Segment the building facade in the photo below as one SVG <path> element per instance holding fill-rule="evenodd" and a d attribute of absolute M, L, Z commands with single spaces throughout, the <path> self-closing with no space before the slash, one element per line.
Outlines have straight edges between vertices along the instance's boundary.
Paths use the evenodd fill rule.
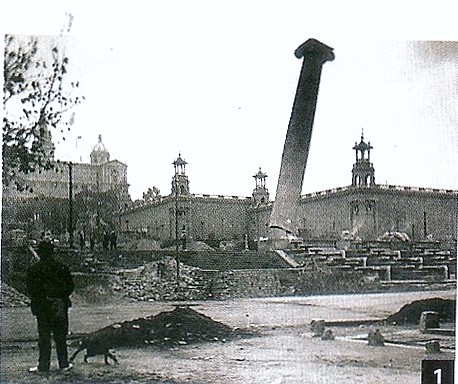
<path fill-rule="evenodd" d="M 457 231 L 458 191 L 450 190 L 382 185 L 375 184 L 375 169 L 370 160 L 370 151 L 374 148 L 362 138 L 353 148 L 356 155 L 352 170 L 351 185 L 308 194 L 302 196 L 298 214 L 300 225 L 296 234 L 305 239 L 339 239 L 345 234 L 365 240 L 376 240 L 388 232 L 404 232 L 413 240 L 432 239 L 451 241 L 456 241 Z M 138 203 L 123 211 L 121 215 L 122 228 L 126 231 L 140 231 L 159 240 L 172 240 L 184 235 L 188 238 L 196 240 L 228 240 L 248 238 L 253 241 L 267 236 L 272 205 L 265 182 L 267 175 L 260 170 L 254 175 L 255 187 L 250 197 L 214 195 L 199 195 L 190 193 L 188 178 L 185 171 L 186 162 L 179 156 L 173 163 L 175 171 L 172 181 L 171 194 L 153 201 Z"/>
<path fill-rule="evenodd" d="M 173 163 L 175 171 L 172 180 L 172 186 L 170 195 L 163 197 L 159 197 L 153 201 L 136 203 L 124 211 L 121 216 L 122 230 L 127 231 L 142 232 L 153 238 L 164 241 L 185 237 L 191 240 L 201 241 L 212 240 L 243 240 L 251 230 L 253 237 L 256 232 L 249 225 L 256 209 L 265 211 L 269 203 L 269 194 L 265 186 L 266 175 L 260 170 L 254 177 L 256 181 L 256 186 L 251 197 L 197 194 L 190 193 L 188 177 L 185 170 L 187 162 L 179 156 Z M 265 230 L 264 217 L 262 226 Z"/>
<path fill-rule="evenodd" d="M 38 196 L 42 196 L 54 198 L 68 198 L 69 194 L 69 188 L 70 170 L 72 173 L 73 195 L 83 191 L 104 192 L 111 190 L 116 190 L 124 199 L 128 199 L 127 165 L 117 160 L 110 160 L 110 154 L 103 143 L 101 135 L 99 135 L 97 144 L 93 148 L 90 155 L 91 163 L 72 163 L 51 159 L 53 165 L 53 169 L 34 172 L 22 176 L 23 183 L 28 186 L 28 190 L 19 192 L 13 187 L 7 191 L 8 196 L 19 198 L 29 198 Z"/>
<path fill-rule="evenodd" d="M 73 163 L 54 160 L 52 143 L 50 138 L 47 152 L 53 166 L 52 169 L 38 171 L 23 175 L 20 182 L 28 188 L 24 191 L 18 191 L 14 185 L 3 189 L 3 219 L 6 224 L 31 224 L 36 227 L 47 227 L 52 219 L 51 214 L 55 217 L 56 221 L 63 221 L 56 227 L 63 231 L 67 228 L 68 214 L 68 202 L 71 190 L 74 201 L 84 200 L 79 206 L 97 205 L 97 197 L 105 198 L 110 193 L 110 204 L 114 203 L 118 207 L 109 207 L 113 211 L 119 212 L 121 208 L 131 201 L 128 193 L 127 170 L 127 165 L 117 160 L 110 160 L 110 154 L 99 135 L 98 142 L 94 145 L 90 155 L 90 163 Z M 87 213 L 86 217 L 97 213 L 95 208 L 93 213 Z M 75 213 L 75 220 L 79 217 Z M 90 202 L 85 200 L 95 200 Z"/>
<path fill-rule="evenodd" d="M 301 236 L 307 238 L 324 238 L 337 239 L 341 237 L 344 232 L 356 237 L 366 240 L 374 240 L 379 238 L 387 232 L 401 232 L 407 234 L 411 240 L 435 239 L 440 240 L 456 240 L 457 232 L 458 191 L 438 189 L 375 184 L 375 169 L 370 160 L 370 150 L 374 148 L 361 137 L 361 141 L 354 146 L 356 157 L 352 170 L 352 185 L 310 194 L 302 196 L 301 222 L 302 226 L 299 230 Z"/>

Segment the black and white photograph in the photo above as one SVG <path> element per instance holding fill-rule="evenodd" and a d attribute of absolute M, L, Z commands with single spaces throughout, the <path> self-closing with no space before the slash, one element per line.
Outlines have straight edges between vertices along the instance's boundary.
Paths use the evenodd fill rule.
<path fill-rule="evenodd" d="M 122 383 L 219 384 L 359 383 L 454 384 L 458 221 L 458 38 L 453 3 L 332 1 L 184 1 L 78 2 L 77 1 L 16 1 L 0 5 L 3 60 L 0 351 L 0 383 Z"/>

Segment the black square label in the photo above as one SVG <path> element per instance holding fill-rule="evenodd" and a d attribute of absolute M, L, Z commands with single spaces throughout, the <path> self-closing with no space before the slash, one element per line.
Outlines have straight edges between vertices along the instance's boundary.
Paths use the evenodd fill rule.
<path fill-rule="evenodd" d="M 422 360 L 422 377 L 421 384 L 454 384 L 454 360 Z"/>

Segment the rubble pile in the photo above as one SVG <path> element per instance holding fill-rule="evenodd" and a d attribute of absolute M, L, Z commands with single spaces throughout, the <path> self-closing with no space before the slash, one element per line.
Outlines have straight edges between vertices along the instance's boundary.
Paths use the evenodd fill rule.
<path fill-rule="evenodd" d="M 188 307 L 177 306 L 173 311 L 167 312 L 163 312 L 153 317 L 146 318 L 142 324 L 150 328 L 149 343 L 162 344 L 168 345 L 171 344 L 185 344 L 193 342 L 225 340 L 236 334 L 236 331 L 227 325 L 216 321 Z"/>
<path fill-rule="evenodd" d="M 160 260 L 149 263 L 141 267 L 133 269 L 126 269 L 117 271 L 118 279 L 114 280 L 113 290 L 125 297 L 141 301 L 155 301 L 180 299 L 189 300 L 205 299 L 211 296 L 209 292 L 209 280 L 199 268 L 195 267 L 191 267 L 180 263 L 179 281 L 177 286 L 177 280 L 176 261 L 171 257 L 167 257 Z"/>
<path fill-rule="evenodd" d="M 116 279 L 112 280 L 112 290 L 120 295 L 134 300 L 143 301 L 184 300 L 203 300 L 211 298 L 222 299 L 234 297 L 259 297 L 272 296 L 283 293 L 279 277 L 270 271 L 256 270 L 223 271 L 205 270 L 180 263 L 179 279 L 177 284 L 177 277 L 176 260 L 171 257 L 166 257 L 134 269 L 124 269 L 116 271 Z"/>
<path fill-rule="evenodd" d="M 30 299 L 12 287 L 4 283 L 1 283 L 1 288 L 0 307 L 22 307 L 30 305 Z"/>
<path fill-rule="evenodd" d="M 397 312 L 389 316 L 386 320 L 388 323 L 405 324 L 419 324 L 422 312 L 431 311 L 437 312 L 441 322 L 455 322 L 456 306 L 456 300 L 451 299 L 433 298 L 429 299 L 419 300 L 405 305 Z"/>
<path fill-rule="evenodd" d="M 112 348 L 119 347 L 130 347 L 150 345 L 161 347 L 167 347 L 205 341 L 224 341 L 236 335 L 242 335 L 242 332 L 236 330 L 220 322 L 215 321 L 209 317 L 195 311 L 188 307 L 177 306 L 173 311 L 162 312 L 157 315 L 113 324 L 86 335 L 83 339 L 81 345 L 89 350 L 98 352 L 100 354 Z"/>
<path fill-rule="evenodd" d="M 204 242 L 200 241 L 194 241 L 187 245 L 187 249 L 193 251 L 214 251 L 216 250 Z"/>
<path fill-rule="evenodd" d="M 112 281 L 111 290 L 121 296 L 140 301 L 188 300 L 223 299 L 238 297 L 264 297 L 287 294 L 291 292 L 291 287 L 282 286 L 282 280 L 287 281 L 275 271 L 269 270 L 238 270 L 228 271 L 206 270 L 180 263 L 179 277 L 177 282 L 176 260 L 172 257 L 168 256 L 135 269 L 124 269 L 116 271 L 115 277 Z"/>

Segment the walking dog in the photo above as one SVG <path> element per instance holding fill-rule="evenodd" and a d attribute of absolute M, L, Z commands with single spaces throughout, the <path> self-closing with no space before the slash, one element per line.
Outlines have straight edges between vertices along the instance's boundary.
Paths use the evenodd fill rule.
<path fill-rule="evenodd" d="M 108 327 L 103 328 L 99 330 L 89 334 L 81 340 L 78 348 L 69 359 L 70 362 L 73 362 L 76 357 L 81 351 L 86 350 L 86 354 L 84 356 L 84 362 L 88 364 L 88 358 L 98 355 L 104 355 L 105 364 L 109 365 L 109 357 L 113 360 L 116 365 L 118 362 L 117 358 L 110 352 L 110 348 L 113 348 L 116 341 L 114 337 L 112 337 L 116 335 L 116 325 L 120 324 L 115 324 Z"/>
<path fill-rule="evenodd" d="M 84 362 L 87 363 L 89 358 L 98 355 L 104 355 L 105 364 L 109 365 L 109 358 L 111 358 L 116 365 L 118 362 L 117 358 L 109 350 L 116 347 L 126 347 L 138 345 L 144 343 L 145 337 L 151 331 L 141 323 L 143 319 L 137 319 L 136 321 L 132 321 L 121 323 L 116 323 L 98 330 L 89 334 L 82 339 L 78 348 L 70 358 L 70 362 L 73 362 L 76 357 L 81 351 L 86 350 L 86 354 L 84 356 Z"/>

